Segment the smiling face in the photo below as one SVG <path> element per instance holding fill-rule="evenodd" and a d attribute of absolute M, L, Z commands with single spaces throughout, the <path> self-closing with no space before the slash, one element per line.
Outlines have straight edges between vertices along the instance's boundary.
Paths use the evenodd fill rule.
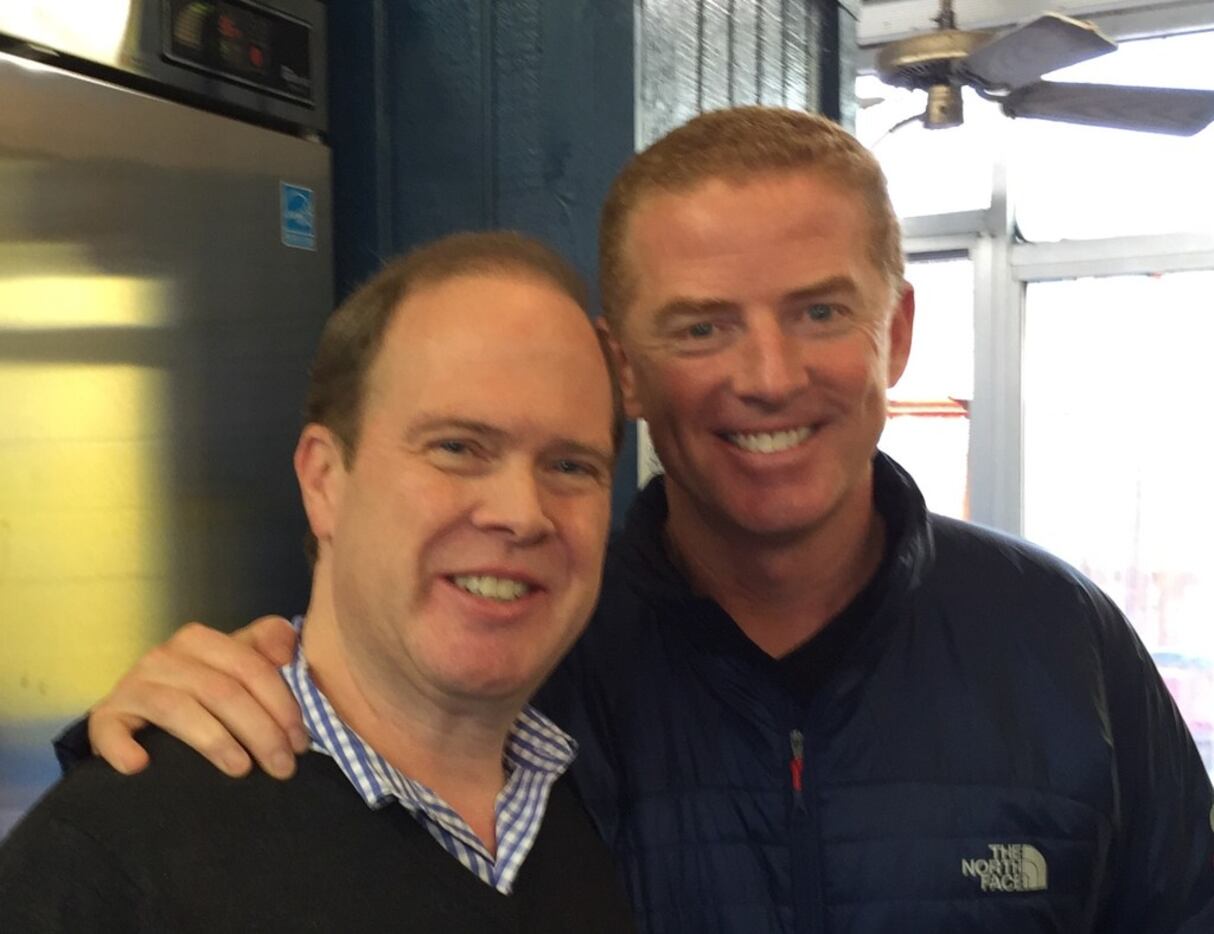
<path fill-rule="evenodd" d="M 531 275 L 506 273 L 457 276 L 410 291 L 388 326 L 367 380 L 357 447 L 347 467 L 331 431 L 311 424 L 296 455 L 310 520 L 321 546 L 316 576 L 328 580 L 332 611 L 353 671 L 377 672 L 399 691 L 413 691 L 435 699 L 524 701 L 581 632 L 597 598 L 609 520 L 612 459 L 612 398 L 606 367 L 590 324 L 577 304 L 558 288 Z M 310 457 L 324 468 L 309 472 Z"/>
<path fill-rule="evenodd" d="M 871 261 L 867 215 L 858 196 L 810 170 L 760 174 L 739 183 L 713 178 L 686 191 L 646 194 L 628 220 L 625 249 L 634 289 L 615 334 L 629 415 L 647 418 L 655 448 L 666 470 L 672 520 L 682 513 L 733 535 L 784 538 L 806 535 L 844 514 L 861 517 L 871 510 L 871 460 L 886 417 L 886 390 L 902 373 L 910 346 L 914 299 L 908 288 L 899 293 Z"/>

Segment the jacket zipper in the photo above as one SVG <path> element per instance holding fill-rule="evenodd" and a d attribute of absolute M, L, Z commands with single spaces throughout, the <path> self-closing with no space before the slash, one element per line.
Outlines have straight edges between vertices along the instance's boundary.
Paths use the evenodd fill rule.
<path fill-rule="evenodd" d="M 821 934 L 824 928 L 824 906 L 822 901 L 821 854 L 818 839 L 818 815 L 812 791 L 812 775 L 806 772 L 806 757 L 812 758 L 812 750 L 808 750 L 805 734 L 798 728 L 788 732 L 790 753 L 788 762 L 790 789 L 794 802 L 791 818 L 792 893 L 793 897 L 794 927 L 795 934 Z"/>
<path fill-rule="evenodd" d="M 804 755 L 804 737 L 801 731 L 793 728 L 790 733 L 790 739 L 791 757 L 789 763 L 791 783 L 795 807 L 801 811 L 805 811 L 805 805 L 803 793 Z"/>

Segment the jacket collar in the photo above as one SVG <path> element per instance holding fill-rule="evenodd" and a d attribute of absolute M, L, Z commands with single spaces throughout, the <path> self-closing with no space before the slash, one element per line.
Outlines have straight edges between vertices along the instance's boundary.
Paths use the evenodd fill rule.
<path fill-rule="evenodd" d="M 657 475 L 637 494 L 629 510 L 623 531 L 613 542 L 613 556 L 624 565 L 629 577 L 643 588 L 648 599 L 686 604 L 714 602 L 694 594 L 689 583 L 670 558 L 666 548 L 664 530 L 668 509 L 663 475 Z M 926 507 L 921 493 L 910 475 L 890 457 L 878 451 L 874 458 L 874 497 L 877 510 L 885 521 L 887 530 L 887 549 L 893 556 L 889 571 L 891 592 L 903 592 L 917 584 L 932 563 L 934 551 Z"/>

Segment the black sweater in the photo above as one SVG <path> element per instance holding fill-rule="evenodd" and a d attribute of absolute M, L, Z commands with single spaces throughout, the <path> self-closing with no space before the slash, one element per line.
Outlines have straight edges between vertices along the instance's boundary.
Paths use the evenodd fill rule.
<path fill-rule="evenodd" d="M 630 932 L 629 910 L 607 852 L 566 780 L 554 786 L 540 832 L 509 897 L 501 894 L 460 865 L 399 805 L 371 811 L 330 758 L 312 752 L 300 758 L 296 778 L 281 783 L 258 771 L 246 779 L 231 780 L 168 735 L 150 730 L 140 736 L 155 764 L 139 776 L 123 777 L 98 760 L 82 764 L 48 793 L 0 846 L 0 932 L 43 932 L 322 932 Z"/>

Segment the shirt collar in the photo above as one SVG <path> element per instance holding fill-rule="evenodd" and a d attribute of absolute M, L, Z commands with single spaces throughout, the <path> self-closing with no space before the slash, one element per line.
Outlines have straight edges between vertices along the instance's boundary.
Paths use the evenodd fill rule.
<path fill-rule="evenodd" d="M 302 630 L 305 617 L 297 616 L 291 621 L 299 636 L 292 661 L 279 669 L 301 708 L 305 728 L 312 740 L 312 749 L 331 757 L 367 804 L 375 809 L 395 800 L 412 811 L 424 810 L 440 821 L 449 809 L 433 792 L 397 769 L 369 746 L 337 713 L 312 678 L 302 650 Z M 577 754 L 577 743 L 539 710 L 527 705 L 519 713 L 509 731 L 503 753 L 503 762 L 509 775 L 520 769 L 535 773 L 547 773 L 555 779 L 568 769 Z"/>

